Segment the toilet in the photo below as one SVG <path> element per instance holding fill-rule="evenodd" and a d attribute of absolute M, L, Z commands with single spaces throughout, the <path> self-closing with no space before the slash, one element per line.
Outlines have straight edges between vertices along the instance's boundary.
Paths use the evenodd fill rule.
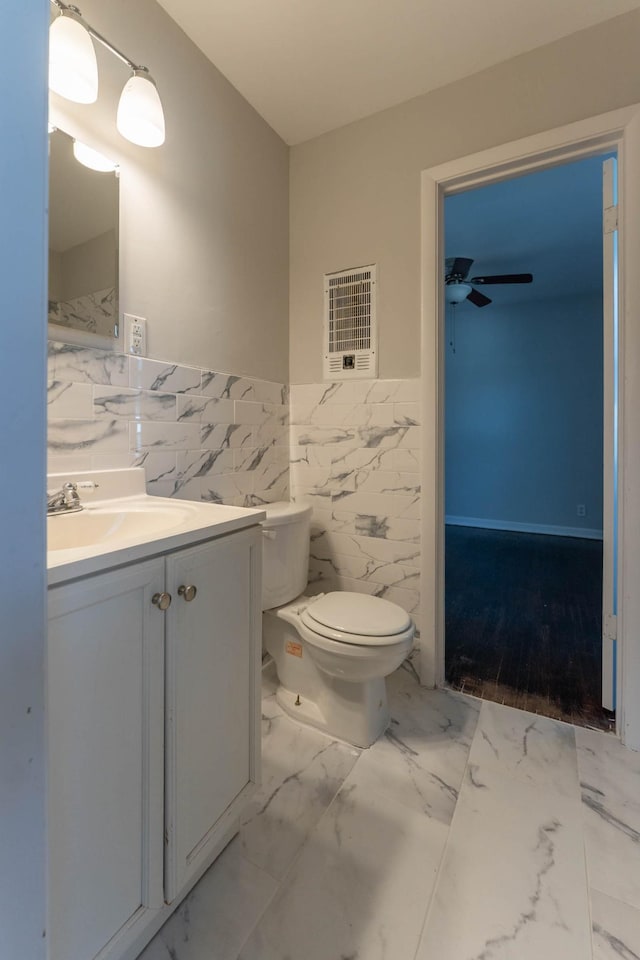
<path fill-rule="evenodd" d="M 401 664 L 411 650 L 415 628 L 410 616 L 394 603 L 364 594 L 342 591 L 310 597 L 303 594 L 307 584 L 311 507 L 303 504 L 280 502 L 265 505 L 266 519 L 263 523 L 263 644 L 275 662 L 278 678 L 277 700 L 284 711 L 299 721 L 316 727 L 335 737 L 360 747 L 368 747 L 384 732 L 389 722 L 385 678 Z"/>

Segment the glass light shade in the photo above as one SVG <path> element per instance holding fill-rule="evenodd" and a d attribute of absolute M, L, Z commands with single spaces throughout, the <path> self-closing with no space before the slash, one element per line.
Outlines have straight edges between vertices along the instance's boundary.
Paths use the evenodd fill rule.
<path fill-rule="evenodd" d="M 49 51 L 49 88 L 69 100 L 80 103 L 92 103 L 96 101 L 98 93 L 98 71 L 95 51 L 91 37 L 83 25 L 72 15 L 66 13 L 55 19 L 50 28 Z"/>
<path fill-rule="evenodd" d="M 107 158 L 96 150 L 77 140 L 73 141 L 73 151 L 75 159 L 85 166 L 99 172 L 113 172 L 117 169 L 117 164 Z"/>
<path fill-rule="evenodd" d="M 117 116 L 117 127 L 122 136 L 135 144 L 146 147 L 157 147 L 165 142 L 165 120 L 161 102 L 154 82 L 146 71 L 136 70 L 133 75 L 126 83 L 119 101 Z"/>
<path fill-rule="evenodd" d="M 445 288 L 445 298 L 448 303 L 457 304 L 464 300 L 472 290 L 471 285 L 461 282 L 454 282 L 446 285 Z"/>

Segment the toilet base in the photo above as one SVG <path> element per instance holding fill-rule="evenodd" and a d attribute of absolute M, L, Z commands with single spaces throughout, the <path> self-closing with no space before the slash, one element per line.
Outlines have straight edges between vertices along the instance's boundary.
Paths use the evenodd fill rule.
<path fill-rule="evenodd" d="M 362 683 L 353 683 L 324 675 L 324 686 L 318 690 L 317 700 L 290 690 L 280 684 L 276 692 L 276 700 L 283 710 L 296 721 L 314 727 L 333 737 L 362 748 L 369 747 L 385 732 L 390 722 L 384 678 L 378 678 Z"/>

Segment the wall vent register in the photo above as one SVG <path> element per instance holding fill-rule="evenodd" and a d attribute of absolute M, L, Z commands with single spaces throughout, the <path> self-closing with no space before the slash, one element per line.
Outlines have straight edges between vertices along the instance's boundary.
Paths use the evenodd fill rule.
<path fill-rule="evenodd" d="M 325 380 L 340 380 L 377 377 L 376 270 L 375 264 L 324 275 L 324 352 L 323 375 Z"/>

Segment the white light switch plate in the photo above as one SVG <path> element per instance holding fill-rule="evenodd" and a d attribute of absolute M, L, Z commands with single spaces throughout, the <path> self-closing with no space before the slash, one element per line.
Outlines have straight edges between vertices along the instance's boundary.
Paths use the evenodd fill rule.
<path fill-rule="evenodd" d="M 125 348 L 128 353 L 137 356 L 147 356 L 146 319 L 141 317 L 124 313 L 124 320 Z"/>

